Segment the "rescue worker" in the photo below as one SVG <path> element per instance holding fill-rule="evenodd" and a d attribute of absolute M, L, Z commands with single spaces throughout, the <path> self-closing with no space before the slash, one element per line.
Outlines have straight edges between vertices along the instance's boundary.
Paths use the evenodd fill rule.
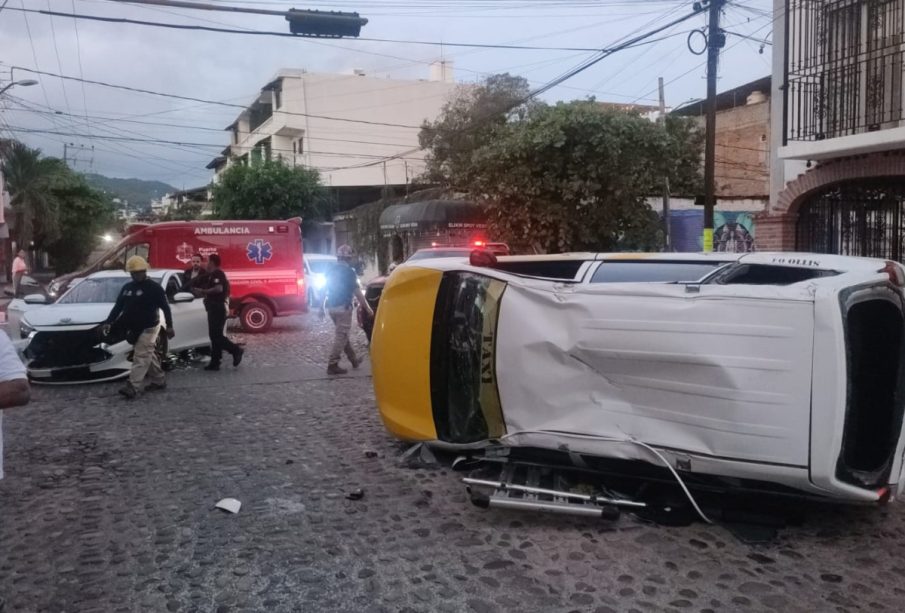
<path fill-rule="evenodd" d="M 129 258 L 124 269 L 130 273 L 132 280 L 123 287 L 110 314 L 103 327 L 104 336 L 109 335 L 112 324 L 121 325 L 126 334 L 126 340 L 134 346 L 132 363 L 128 383 L 118 392 L 128 399 L 134 399 L 142 390 L 142 385 L 146 377 L 150 379 L 147 390 L 161 390 L 166 388 L 166 379 L 157 350 L 158 337 L 161 332 L 159 312 L 163 310 L 167 337 L 171 339 L 175 335 L 171 311 L 163 287 L 147 276 L 149 265 L 143 257 L 136 255 Z"/>
<path fill-rule="evenodd" d="M 375 314 L 365 299 L 359 287 L 356 273 L 352 266 L 354 254 L 351 246 L 343 245 L 337 249 L 337 263 L 333 265 L 327 275 L 328 280 L 325 301 L 325 307 L 335 325 L 335 338 L 328 362 L 327 374 L 332 375 L 340 375 L 348 372 L 339 366 L 341 355 L 344 351 L 353 368 L 359 368 L 360 362 L 351 345 L 349 338 L 352 320 L 352 306 L 355 297 L 371 318 Z"/>
<path fill-rule="evenodd" d="M 193 287 L 203 287 L 207 276 L 207 272 L 204 267 L 203 260 L 203 256 L 199 254 L 192 255 L 191 267 L 185 270 L 183 274 L 184 278 L 184 284 L 181 291 L 193 292 Z"/>
<path fill-rule="evenodd" d="M 219 254 L 212 254 L 208 257 L 207 276 L 202 285 L 193 288 L 198 294 L 204 297 L 204 304 L 207 312 L 209 335 L 211 342 L 211 361 L 204 369 L 208 371 L 219 371 L 224 350 L 232 355 L 234 367 L 240 366 L 245 351 L 226 337 L 224 332 L 228 311 L 227 304 L 230 292 L 229 282 L 221 267 L 221 260 Z"/>

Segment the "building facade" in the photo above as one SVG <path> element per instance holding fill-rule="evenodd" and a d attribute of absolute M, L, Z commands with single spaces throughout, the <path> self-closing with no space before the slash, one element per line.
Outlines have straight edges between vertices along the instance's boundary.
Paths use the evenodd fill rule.
<path fill-rule="evenodd" d="M 720 93 L 717 97 L 715 188 L 716 192 L 714 247 L 716 251 L 743 252 L 754 250 L 757 245 L 755 217 L 767 209 L 770 189 L 771 113 L 771 78 L 766 77 Z M 672 198 L 670 202 L 669 221 L 671 251 L 694 252 L 702 250 L 703 208 L 701 200 L 692 198 Z M 672 114 L 696 119 L 704 130 L 706 107 L 706 101 L 696 101 L 672 112 Z M 662 200 L 654 198 L 649 201 L 654 210 L 660 210 Z"/>
<path fill-rule="evenodd" d="M 903 260 L 902 234 L 905 229 L 905 113 L 903 109 L 903 59 L 905 55 L 905 0 L 774 0 L 774 97 L 783 102 L 774 106 L 772 128 L 775 146 L 771 164 L 770 206 L 758 219 L 758 243 L 761 248 L 820 252 Z"/>
<path fill-rule="evenodd" d="M 280 160 L 292 165 L 302 165 L 320 170 L 323 182 L 333 194 L 339 210 L 344 210 L 405 188 L 424 171 L 424 155 L 418 143 L 419 128 L 424 121 L 435 119 L 456 89 L 449 62 L 440 62 L 431 67 L 429 80 L 397 80 L 373 77 L 356 70 L 353 74 L 317 74 L 299 70 L 283 69 L 262 88 L 254 102 L 229 126 L 230 145 L 207 166 L 218 175 L 233 164 L 250 164 L 260 160 Z"/>

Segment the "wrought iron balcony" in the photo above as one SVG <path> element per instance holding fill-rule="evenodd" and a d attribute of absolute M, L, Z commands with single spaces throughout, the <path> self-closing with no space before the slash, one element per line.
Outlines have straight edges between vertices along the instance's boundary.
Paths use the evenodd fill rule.
<path fill-rule="evenodd" d="M 786 0 L 786 37 L 787 45 L 785 63 L 785 141 L 816 141 L 905 126 L 903 99 L 905 47 L 903 37 L 905 26 L 905 0 Z"/>

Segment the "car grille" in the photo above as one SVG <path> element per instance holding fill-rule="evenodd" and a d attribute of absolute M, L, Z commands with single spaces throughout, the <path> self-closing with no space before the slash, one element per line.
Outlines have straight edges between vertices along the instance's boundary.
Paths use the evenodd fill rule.
<path fill-rule="evenodd" d="M 62 368 L 96 363 L 104 361 L 111 357 L 109 353 L 98 346 L 101 341 L 100 331 L 98 327 L 89 330 L 71 331 L 44 331 L 36 333 L 24 352 L 26 357 L 30 360 L 29 367 L 33 369 Z"/>

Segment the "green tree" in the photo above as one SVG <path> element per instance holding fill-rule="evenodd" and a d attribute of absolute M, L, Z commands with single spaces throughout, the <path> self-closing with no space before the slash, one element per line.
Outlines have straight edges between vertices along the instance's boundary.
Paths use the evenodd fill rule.
<path fill-rule="evenodd" d="M 427 151 L 426 162 L 425 182 L 464 190 L 469 184 L 469 179 L 474 168 L 474 152 L 493 141 L 495 132 L 510 120 L 523 117 L 534 103 L 525 104 L 529 91 L 528 82 L 523 78 L 506 74 L 489 75 L 482 83 L 476 86 L 461 86 L 454 97 L 444 105 L 437 121 L 424 123 L 419 134 L 419 144 Z"/>
<path fill-rule="evenodd" d="M 696 181 L 700 170 L 700 141 L 695 130 L 683 121 L 672 121 L 667 129 L 635 114 L 603 109 L 592 100 L 532 108 L 523 120 L 508 122 L 497 129 L 492 141 L 475 151 L 469 180 L 471 196 L 485 207 L 493 236 L 520 247 L 542 252 L 582 250 L 658 249 L 661 239 L 658 220 L 645 199 L 661 192 L 665 174 L 677 191 Z"/>
<path fill-rule="evenodd" d="M 161 221 L 193 221 L 200 218 L 203 208 L 203 204 L 199 202 L 185 201 L 179 206 L 167 212 L 161 217 Z"/>
<path fill-rule="evenodd" d="M 42 246 L 50 256 L 57 274 L 64 274 L 76 270 L 83 265 L 96 246 L 99 236 L 114 225 L 113 205 L 109 198 L 98 190 L 91 188 L 83 176 L 70 172 L 64 184 L 54 189 L 60 203 L 59 212 L 59 224 L 62 229 L 61 236 L 56 240 L 46 242 Z"/>
<path fill-rule="evenodd" d="M 112 225 L 112 205 L 103 193 L 91 187 L 83 176 L 76 174 L 62 160 L 42 156 L 40 150 L 30 148 L 21 143 L 14 142 L 4 147 L 2 167 L 10 194 L 15 224 L 14 238 L 20 246 L 33 246 L 48 253 L 58 273 L 69 272 L 79 267 L 95 247 L 99 234 Z"/>
<path fill-rule="evenodd" d="M 267 161 L 249 165 L 235 164 L 224 171 L 219 181 L 212 186 L 214 216 L 221 219 L 285 219 L 297 216 L 307 219 L 322 219 L 328 212 L 326 193 L 320 183 L 318 170 L 302 167 L 290 167 L 278 161 Z"/>
<path fill-rule="evenodd" d="M 2 169 L 10 195 L 14 218 L 15 238 L 20 246 L 29 246 L 32 241 L 36 242 L 56 240 L 60 235 L 59 213 L 60 203 L 56 189 L 63 186 L 71 172 L 62 160 L 54 158 L 42 157 L 40 150 L 31 148 L 19 142 L 13 142 L 5 151 L 2 164 Z"/>

